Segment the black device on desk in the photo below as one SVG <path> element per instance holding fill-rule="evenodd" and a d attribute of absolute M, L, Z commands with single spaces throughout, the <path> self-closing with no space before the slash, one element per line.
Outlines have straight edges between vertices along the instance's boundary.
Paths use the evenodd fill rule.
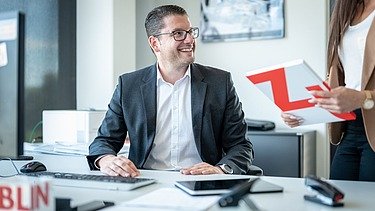
<path fill-rule="evenodd" d="M 55 210 L 60 211 L 94 211 L 98 210 L 115 205 L 113 202 L 103 201 L 96 200 L 81 204 L 75 207 L 71 207 L 71 199 L 67 198 L 55 198 L 55 203 L 56 205 Z"/>
<path fill-rule="evenodd" d="M 219 202 L 218 202 L 221 207 L 233 206 L 237 206 L 240 199 L 242 199 L 243 196 L 249 193 L 251 188 L 259 179 L 260 178 L 258 178 L 251 180 L 238 184 L 230 189 L 230 192 L 227 193 L 222 196 L 219 200 Z"/>
<path fill-rule="evenodd" d="M 259 181 L 263 181 L 261 179 L 257 178 L 255 178 L 244 183 L 238 184 L 230 189 L 230 192 L 225 194 L 219 199 L 218 203 L 220 207 L 227 207 L 238 206 L 240 200 L 243 200 L 250 209 L 250 210 L 257 211 L 261 211 L 258 207 L 247 195 Z"/>
<path fill-rule="evenodd" d="M 37 161 L 34 161 L 30 162 L 22 166 L 20 170 L 23 173 L 27 173 L 36 172 L 45 171 L 47 170 L 46 166 L 42 163 Z"/>
<path fill-rule="evenodd" d="M 247 125 L 249 131 L 250 130 L 257 130 L 264 131 L 273 130 L 275 127 L 275 123 L 271 121 L 265 120 L 261 120 L 245 118 L 245 121 Z"/>
<path fill-rule="evenodd" d="M 186 181 L 176 181 L 175 186 L 181 189 L 191 195 L 195 196 L 210 195 L 223 194 L 231 192 L 231 188 L 232 188 L 239 184 L 245 184 L 255 179 L 244 178 L 246 179 L 228 179 L 208 180 Z M 281 192 L 283 191 L 283 187 L 277 185 L 260 179 L 258 179 L 258 182 L 253 185 L 248 191 L 248 193 L 264 193 Z"/>
<path fill-rule="evenodd" d="M 316 191 L 319 194 L 315 195 L 305 195 L 303 199 L 330 206 L 337 207 L 345 205 L 340 201 L 344 198 L 344 193 L 337 188 L 331 184 L 330 184 L 322 179 L 315 176 L 310 175 L 305 178 L 305 185 Z"/>

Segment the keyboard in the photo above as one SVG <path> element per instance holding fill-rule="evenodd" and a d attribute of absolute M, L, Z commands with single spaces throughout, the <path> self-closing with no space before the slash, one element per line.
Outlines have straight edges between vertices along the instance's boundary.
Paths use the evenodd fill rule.
<path fill-rule="evenodd" d="M 112 190 L 122 190 L 126 191 L 151 184 L 157 181 L 155 179 L 143 178 L 135 178 L 115 176 L 85 174 L 54 172 L 42 171 L 44 172 L 39 172 L 23 173 L 22 175 L 37 177 L 48 176 L 54 178 L 52 182 L 53 185 L 60 186 L 76 187 L 87 188 L 101 189 Z"/>

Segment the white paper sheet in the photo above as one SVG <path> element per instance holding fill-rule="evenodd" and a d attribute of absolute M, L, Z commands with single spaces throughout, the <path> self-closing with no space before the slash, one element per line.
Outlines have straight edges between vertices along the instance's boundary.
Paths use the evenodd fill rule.
<path fill-rule="evenodd" d="M 120 204 L 105 210 L 113 210 L 111 211 L 120 210 L 128 210 L 131 206 L 131 210 L 194 210 L 206 210 L 215 204 L 219 200 L 220 196 L 191 196 L 181 190 L 177 188 L 161 188 L 154 191 L 134 199 Z"/>

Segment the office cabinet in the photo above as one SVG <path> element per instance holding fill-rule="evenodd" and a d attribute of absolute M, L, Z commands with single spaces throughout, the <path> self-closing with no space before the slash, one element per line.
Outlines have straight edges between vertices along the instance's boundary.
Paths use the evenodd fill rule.
<path fill-rule="evenodd" d="M 257 131 L 248 131 L 247 135 L 253 145 L 255 154 L 254 164 L 262 168 L 265 176 L 303 177 L 310 174 L 316 174 L 316 131 L 307 131 L 287 129 L 287 130 Z"/>

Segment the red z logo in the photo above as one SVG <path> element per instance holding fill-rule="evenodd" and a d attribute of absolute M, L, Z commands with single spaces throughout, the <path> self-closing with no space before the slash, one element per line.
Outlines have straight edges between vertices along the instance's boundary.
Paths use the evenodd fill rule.
<path fill-rule="evenodd" d="M 309 98 L 294 101 L 290 101 L 288 93 L 288 90 L 284 68 L 277 69 L 249 76 L 246 77 L 255 84 L 261 83 L 269 81 L 271 83 L 271 87 L 275 104 L 284 112 L 299 109 L 313 107 L 315 105 L 308 102 Z M 348 113 L 336 114 L 338 113 L 331 113 L 335 116 L 342 119 L 353 119 L 352 114 Z M 304 87 L 308 90 L 323 90 L 319 85 L 314 85 L 312 86 Z M 329 88 L 325 83 L 324 85 L 329 89 Z"/>

